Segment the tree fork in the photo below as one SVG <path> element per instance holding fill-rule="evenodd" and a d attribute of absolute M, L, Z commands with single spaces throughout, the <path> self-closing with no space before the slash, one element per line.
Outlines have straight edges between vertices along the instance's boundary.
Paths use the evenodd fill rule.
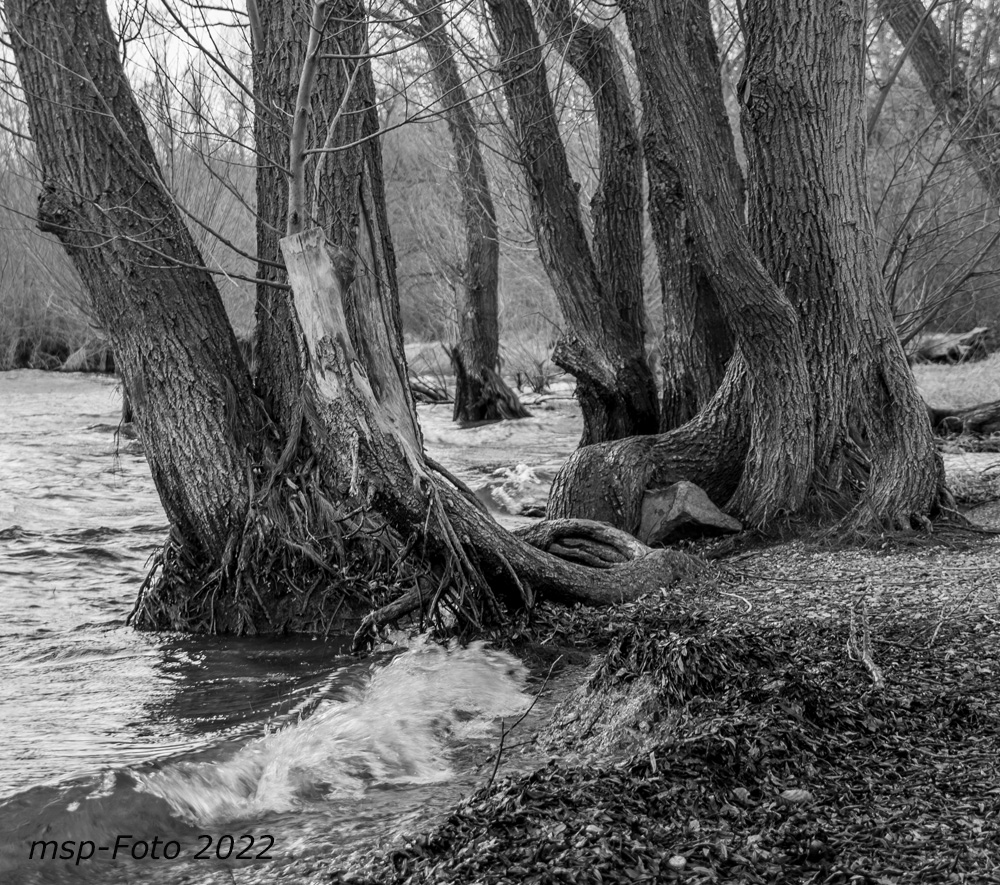
<path fill-rule="evenodd" d="M 414 589 L 403 604 L 395 604 L 369 618 L 370 625 L 401 616 L 411 606 L 446 606 L 469 629 L 481 628 L 484 617 L 497 611 L 497 601 L 520 608 L 539 598 L 601 606 L 628 599 L 699 572 L 698 561 L 675 551 L 632 551 L 635 557 L 610 568 L 592 568 L 562 559 L 528 545 L 507 532 L 460 491 L 427 470 L 421 452 L 388 420 L 370 385 L 363 363 L 356 358 L 346 328 L 338 281 L 321 233 L 314 230 L 281 241 L 310 367 L 308 383 L 316 406 L 312 413 L 318 458 L 333 485 L 345 488 L 364 509 L 383 518 L 401 534 L 419 531 L 426 554 L 435 560 L 440 583 L 429 600 L 423 587 Z M 581 528 L 580 538 L 595 537 L 591 529 Z M 565 544 L 569 532 L 564 528 L 559 539 Z M 618 539 L 618 550 L 627 549 Z"/>
<path fill-rule="evenodd" d="M 645 345 L 631 288 L 610 288 L 587 241 L 580 210 L 578 187 L 572 178 L 557 124 L 534 20 L 526 0 L 486 0 L 498 41 L 500 76 L 512 121 L 530 202 L 532 224 L 544 266 L 555 291 L 566 325 L 552 357 L 555 362 L 578 379 L 577 394 L 585 418 L 581 446 L 658 430 L 658 407 L 655 383 L 645 358 Z M 604 193 L 602 214 L 611 217 L 613 194 Z M 608 264 L 615 245 L 608 242 Z"/>

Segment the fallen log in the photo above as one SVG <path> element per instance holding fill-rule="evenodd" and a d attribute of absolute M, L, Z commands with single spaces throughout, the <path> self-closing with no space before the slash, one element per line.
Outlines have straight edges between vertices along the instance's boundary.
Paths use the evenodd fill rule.
<path fill-rule="evenodd" d="M 1000 432 L 1000 400 L 981 404 L 965 409 L 956 409 L 927 407 L 932 426 L 936 433 L 945 435 L 966 434 L 976 434 L 986 436 Z"/>
<path fill-rule="evenodd" d="M 971 361 L 985 358 L 989 353 L 988 343 L 989 327 L 978 327 L 963 333 L 925 333 L 917 338 L 909 355 L 909 362 L 924 362 L 953 363 Z"/>

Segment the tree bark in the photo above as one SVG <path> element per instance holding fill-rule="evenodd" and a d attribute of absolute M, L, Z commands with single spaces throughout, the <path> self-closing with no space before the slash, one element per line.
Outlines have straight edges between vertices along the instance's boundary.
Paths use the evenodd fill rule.
<path fill-rule="evenodd" d="M 655 384 L 645 358 L 643 323 L 627 267 L 616 271 L 623 279 L 603 279 L 601 271 L 615 265 L 617 242 L 608 242 L 598 264 L 589 246 L 580 213 L 578 186 L 573 181 L 560 137 L 534 22 L 526 0 L 487 0 L 498 42 L 499 70 L 529 194 L 532 222 L 541 257 L 558 299 L 567 327 L 558 344 L 552 359 L 575 377 L 584 418 L 583 446 L 636 434 L 653 433 L 657 428 L 658 411 Z M 600 214 L 606 227 L 616 227 L 615 206 L 609 204 L 610 192 L 601 190 L 603 203 Z M 615 83 L 614 76 L 601 87 L 610 95 Z M 632 260 L 630 251 L 623 257 Z"/>
<path fill-rule="evenodd" d="M 397 302 L 381 293 L 396 289 L 395 259 L 386 216 L 374 86 L 367 54 L 367 23 L 363 5 L 355 0 L 337 0 L 326 4 L 326 25 L 310 103 L 306 140 L 311 148 L 306 160 L 306 192 L 311 195 L 311 222 L 326 230 L 344 290 L 348 326 L 358 354 L 368 365 L 374 385 L 394 400 L 393 409 L 400 421 L 412 423 L 412 435 L 420 435 L 414 418 L 410 419 L 412 396 L 407 385 L 397 386 L 395 377 L 406 372 Z M 301 345 L 294 336 L 279 240 L 287 227 L 289 139 L 298 86 L 298 74 L 304 60 L 310 25 L 310 7 L 291 0 L 258 4 L 260 28 L 253 54 L 256 109 L 258 277 L 278 285 L 258 284 L 256 311 L 257 386 L 287 436 L 294 434 L 301 415 Z"/>
<path fill-rule="evenodd" d="M 706 455 L 718 461 L 691 468 L 710 492 L 733 494 L 726 505 L 751 525 L 765 523 L 780 513 L 797 511 L 803 503 L 812 462 L 810 393 L 802 345 L 794 311 L 753 254 L 739 211 L 740 204 L 716 130 L 711 127 L 713 101 L 699 80 L 689 54 L 700 44 L 687 38 L 687 4 L 630 2 L 622 4 L 634 49 L 647 125 L 656 129 L 658 141 L 672 156 L 699 256 L 736 339 L 737 350 L 717 395 L 692 423 L 658 439 L 649 449 L 655 464 L 644 469 L 647 475 L 667 473 L 674 463 Z M 600 518 L 586 509 L 593 496 L 592 459 L 581 455 L 571 458 L 550 499 L 549 516 Z M 629 481 L 614 492 L 621 500 L 612 508 L 629 522 L 613 524 L 635 530 L 645 487 Z M 732 476 L 730 452 L 746 452 L 744 467 L 734 490 L 725 487 L 724 480 Z M 700 1 L 701 15 L 708 16 L 707 4 Z M 625 454 L 629 446 L 611 456 L 613 460 Z M 707 439 L 714 453 L 699 442 Z"/>
<path fill-rule="evenodd" d="M 265 420 L 255 407 L 250 379 L 215 285 L 166 188 L 119 58 L 118 46 L 102 2 L 87 0 L 72 4 L 15 0 L 6 4 L 9 31 L 26 101 L 44 187 L 38 206 L 39 228 L 57 235 L 83 279 L 97 317 L 110 338 L 118 367 L 159 495 L 174 531 L 202 557 L 221 559 L 249 504 L 249 484 Z"/>
<path fill-rule="evenodd" d="M 645 162 L 649 183 L 649 211 L 660 273 L 664 334 L 661 355 L 663 390 L 660 429 L 666 432 L 685 423 L 707 404 L 718 388 L 733 350 L 732 338 L 706 268 L 699 262 L 694 231 L 685 204 L 676 155 L 651 116 L 643 114 L 643 141 Z M 699 3 L 687 4 L 679 17 L 693 77 L 700 81 L 709 114 L 709 135 L 714 135 L 742 212 L 743 179 L 736 157 L 720 85 L 718 52 L 710 20 Z"/>
<path fill-rule="evenodd" d="M 598 27 L 573 14 L 567 0 L 535 0 L 535 6 L 543 27 L 554 48 L 563 55 L 585 83 L 593 99 L 598 133 L 598 183 L 590 205 L 593 225 L 592 250 L 596 272 L 625 325 L 644 338 L 645 322 L 642 277 L 643 249 L 642 224 L 641 151 L 633 106 L 623 66 L 611 30 Z"/>
<path fill-rule="evenodd" d="M 1000 116 L 993 109 L 993 99 L 988 96 L 978 96 L 963 67 L 947 44 L 933 18 L 926 16 L 926 9 L 921 0 L 878 0 L 877 6 L 905 47 L 916 34 L 909 57 L 932 103 L 968 159 L 984 189 L 994 202 L 1000 202 Z"/>
<path fill-rule="evenodd" d="M 632 598 L 655 587 L 669 585 L 700 570 L 696 560 L 674 551 L 649 551 L 640 544 L 630 545 L 610 531 L 558 526 L 538 537 L 538 544 L 549 548 L 555 540 L 571 548 L 573 535 L 596 541 L 595 558 L 602 561 L 597 568 L 566 561 L 516 539 L 441 476 L 430 472 L 419 450 L 389 421 L 350 342 L 336 273 L 320 232 L 313 230 L 281 241 L 294 293 L 294 304 L 311 368 L 306 380 L 307 397 L 313 405 L 309 417 L 316 427 L 317 455 L 335 486 L 347 488 L 369 515 L 378 515 L 400 532 L 416 534 L 412 548 L 436 566 L 402 600 L 373 615 L 369 623 L 378 624 L 422 608 L 448 610 L 467 629 L 479 629 L 491 618 L 497 599 L 512 607 L 531 606 L 538 597 L 600 606 Z"/>
<path fill-rule="evenodd" d="M 817 503 L 838 512 L 853 506 L 858 521 L 909 527 L 911 517 L 926 518 L 936 498 L 941 481 L 941 467 L 926 416 L 891 317 L 878 266 L 868 201 L 863 108 L 863 23 L 861 2 L 831 4 L 821 0 L 762 0 L 746 10 L 747 59 L 739 91 L 743 104 L 744 141 L 752 174 L 749 179 L 749 221 L 753 244 L 768 270 L 798 310 L 812 384 L 815 454 L 812 493 Z"/>
<path fill-rule="evenodd" d="M 462 424 L 531 417 L 514 392 L 499 375 L 499 243 L 497 222 L 487 174 L 477 136 L 475 116 L 460 73 L 441 9 L 436 0 L 421 0 L 414 4 L 406 4 L 418 18 L 414 29 L 428 57 L 430 76 L 439 99 L 455 151 L 457 183 L 461 198 L 466 246 L 463 284 L 457 297 L 458 341 L 453 356 L 456 373 L 454 419 Z"/>
<path fill-rule="evenodd" d="M 654 127 L 674 166 L 700 261 L 707 270 L 738 346 L 717 395 L 691 423 L 661 437 L 615 443 L 574 454 L 553 485 L 548 516 L 603 519 L 632 532 L 637 529 L 644 490 L 683 477 L 697 483 L 716 499 L 754 525 L 804 509 L 841 518 L 847 530 L 864 532 L 925 522 L 944 493 L 942 468 L 881 288 L 865 188 L 860 4 L 764 0 L 747 9 L 748 56 L 741 91 L 745 104 L 745 137 L 751 162 L 750 212 L 754 243 L 767 267 L 758 261 L 738 217 L 738 200 L 710 126 L 690 124 L 713 119 L 689 56 L 695 41 L 685 39 L 684 9 L 696 4 L 707 17 L 707 3 L 630 2 L 623 5 L 634 49 L 648 126 Z M 733 452 L 747 452 L 738 483 L 734 486 Z"/>

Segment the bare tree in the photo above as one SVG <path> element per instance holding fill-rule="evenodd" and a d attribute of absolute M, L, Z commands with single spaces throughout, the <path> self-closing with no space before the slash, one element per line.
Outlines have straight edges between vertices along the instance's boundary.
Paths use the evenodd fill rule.
<path fill-rule="evenodd" d="M 412 17 L 410 21 L 396 23 L 402 30 L 419 41 L 427 54 L 430 76 L 450 133 L 455 154 L 456 178 L 461 199 L 466 251 L 457 296 L 458 340 L 451 354 L 457 380 L 453 418 L 463 423 L 522 418 L 531 415 L 499 374 L 499 236 L 495 210 L 484 161 L 480 148 L 475 115 L 459 68 L 440 4 L 434 0 L 402 3 Z"/>
<path fill-rule="evenodd" d="M 893 327 L 876 265 L 864 174 L 864 139 L 860 113 L 863 89 L 861 4 L 760 2 L 747 17 L 747 60 L 740 92 L 745 105 L 745 140 L 750 142 L 752 247 L 738 213 L 739 199 L 709 124 L 713 117 L 689 56 L 703 50 L 704 27 L 685 27 L 685 6 L 708 18 L 707 3 L 633 2 L 624 5 L 640 78 L 645 112 L 658 128 L 673 160 L 700 261 L 706 269 L 734 335 L 736 351 L 717 395 L 692 422 L 667 435 L 581 450 L 570 459 L 554 486 L 548 514 L 596 517 L 634 531 L 646 488 L 692 478 L 755 524 L 809 507 L 844 518 L 852 530 L 925 521 L 943 496 L 943 471 L 932 442 L 929 423 Z M 843 138 L 829 139 L 830 131 L 847 133 Z"/>
<path fill-rule="evenodd" d="M 994 202 L 1000 202 L 1000 118 L 991 100 L 984 101 L 976 92 L 964 64 L 959 59 L 953 47 L 948 44 L 930 13 L 936 3 L 929 9 L 919 0 L 878 0 L 878 8 L 902 42 L 932 103 L 946 125 L 954 132 L 956 141 L 968 158 L 982 185 Z"/>
<path fill-rule="evenodd" d="M 306 225 L 306 171 L 319 130 L 308 121 L 326 36 L 355 34 L 363 46 L 365 27 L 350 4 L 315 1 L 295 93 L 289 155 L 287 226 L 309 228 L 280 243 L 292 285 L 283 318 L 271 317 L 273 346 L 289 348 L 259 370 L 285 372 L 280 384 L 263 382 L 274 408 L 272 421 L 254 392 L 218 295 L 164 186 L 120 61 L 104 3 L 83 0 L 70 9 L 59 3 L 12 0 L 5 10 L 47 187 L 39 222 L 58 235 L 89 286 L 98 314 L 112 332 L 156 484 L 172 525 L 171 537 L 140 598 L 132 621 L 140 626 L 244 632 L 290 629 L 328 630 L 373 605 L 384 582 L 412 590 L 373 617 L 376 622 L 424 607 L 472 630 L 497 619 L 496 600 L 529 607 L 538 595 L 602 605 L 669 581 L 692 566 L 685 555 L 651 551 L 608 527 L 562 523 L 534 534 L 531 546 L 503 531 L 450 475 L 424 460 L 402 359 L 391 245 L 385 225 L 378 138 L 341 142 L 338 128 L 329 126 L 321 142 L 356 173 L 338 196 L 364 220 L 352 256 L 366 256 L 378 282 L 359 305 L 344 286 L 347 258 L 321 229 Z M 344 67 L 336 107 L 347 106 L 355 84 L 371 84 L 365 53 L 333 52 Z M 564 561 L 535 547 L 550 547 L 604 566 L 595 568 Z M 559 543 L 567 534 L 590 539 L 591 554 Z"/>
<path fill-rule="evenodd" d="M 614 118 L 615 130 L 603 129 L 607 148 L 621 151 L 622 155 L 605 160 L 602 173 L 628 185 L 622 192 L 611 192 L 605 180 L 599 190 L 594 252 L 588 243 L 580 211 L 578 185 L 573 181 L 558 128 L 534 20 L 526 0 L 487 0 L 498 43 L 500 74 L 530 201 L 532 223 L 542 259 L 557 296 L 566 326 L 552 359 L 575 377 L 584 419 L 583 445 L 656 431 L 659 422 L 655 384 L 646 360 L 640 266 L 636 266 L 636 252 L 641 246 L 635 185 L 620 169 L 635 171 L 637 145 L 628 138 L 630 107 L 615 98 L 619 84 L 613 76 L 601 85 L 602 94 L 609 96 L 605 119 Z"/>

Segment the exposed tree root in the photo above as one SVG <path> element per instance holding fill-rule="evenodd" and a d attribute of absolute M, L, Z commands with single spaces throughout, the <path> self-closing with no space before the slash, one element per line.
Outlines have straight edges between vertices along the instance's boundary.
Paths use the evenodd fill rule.
<path fill-rule="evenodd" d="M 514 535 L 532 546 L 566 560 L 597 568 L 607 568 L 648 554 L 652 550 L 632 535 L 601 522 L 578 519 L 559 519 L 539 522 L 514 531 Z"/>
<path fill-rule="evenodd" d="M 238 535 L 233 537 L 222 562 L 206 571 L 204 557 L 174 533 L 166 540 L 143 584 L 128 623 L 139 629 L 231 634 L 302 633 L 325 635 L 353 632 L 374 599 L 385 598 L 424 579 L 429 566 L 417 557 L 400 556 L 405 544 L 384 522 L 377 522 L 359 512 L 340 514 L 315 481 L 285 470 L 282 484 L 259 495 Z"/>

